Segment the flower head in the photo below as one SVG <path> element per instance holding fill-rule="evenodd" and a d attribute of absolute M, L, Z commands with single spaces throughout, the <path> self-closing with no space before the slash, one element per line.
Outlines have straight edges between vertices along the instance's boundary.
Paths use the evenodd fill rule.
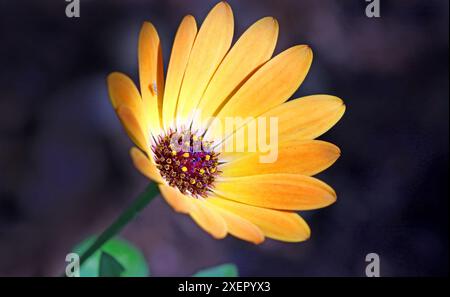
<path fill-rule="evenodd" d="M 312 50 L 306 45 L 293 46 L 272 58 L 278 35 L 278 23 L 274 18 L 264 17 L 248 28 L 231 48 L 234 26 L 232 10 L 226 2 L 219 2 L 209 13 L 198 30 L 194 16 L 188 15 L 183 19 L 175 36 L 165 83 L 160 39 L 154 26 L 147 22 L 142 25 L 138 47 L 140 91 L 126 75 L 116 72 L 109 75 L 108 86 L 112 104 L 127 132 L 137 147 L 131 149 L 131 156 L 135 166 L 142 174 L 158 184 L 163 197 L 178 212 L 189 214 L 195 222 L 215 238 L 223 238 L 228 234 L 253 243 L 261 243 L 265 237 L 291 242 L 305 241 L 310 235 L 309 226 L 295 211 L 316 209 L 330 205 L 336 200 L 336 194 L 331 187 L 312 176 L 331 166 L 341 154 L 335 145 L 314 139 L 326 132 L 342 117 L 346 107 L 340 99 L 330 95 L 314 95 L 287 101 L 303 82 L 312 62 Z M 274 142 L 277 146 L 266 147 Z"/>

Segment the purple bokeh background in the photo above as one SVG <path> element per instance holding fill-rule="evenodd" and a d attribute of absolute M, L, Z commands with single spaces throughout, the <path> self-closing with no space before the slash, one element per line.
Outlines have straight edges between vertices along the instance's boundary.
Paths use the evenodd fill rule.
<path fill-rule="evenodd" d="M 315 53 L 311 72 L 294 97 L 320 93 L 336 95 L 344 99 L 348 109 L 342 121 L 321 138 L 338 144 L 343 153 L 337 164 L 319 176 L 334 187 L 339 195 L 337 203 L 326 209 L 302 213 L 312 227 L 312 238 L 305 243 L 289 244 L 268 240 L 259 247 L 232 238 L 216 241 L 199 229 L 187 216 L 176 214 L 159 198 L 121 233 L 144 252 L 154 276 L 186 276 L 202 268 L 233 261 L 243 276 L 364 276 L 366 253 L 375 252 L 381 256 L 381 274 L 385 276 L 423 276 L 448 275 L 448 197 L 449 87 L 448 54 L 449 2 L 445 0 L 381 0 L 381 18 L 371 20 L 364 15 L 366 1 L 308 0 L 230 0 L 236 22 L 235 39 L 257 19 L 269 15 L 279 19 L 280 35 L 276 53 L 296 44 L 309 44 Z M 163 44 L 164 59 L 167 66 L 172 40 L 183 15 L 193 14 L 199 23 L 216 1 L 150 0 L 115 1 L 81 0 L 81 18 L 71 20 L 65 16 L 66 1 L 9 1 L 0 2 L 0 276 L 58 275 L 63 271 L 65 256 L 72 246 L 87 236 L 102 231 L 148 183 L 132 166 L 128 154 L 131 143 L 119 123 L 109 103 L 105 80 L 108 73 L 118 70 L 127 73 L 137 82 L 137 37 L 142 21 L 149 20 L 156 26 Z"/>

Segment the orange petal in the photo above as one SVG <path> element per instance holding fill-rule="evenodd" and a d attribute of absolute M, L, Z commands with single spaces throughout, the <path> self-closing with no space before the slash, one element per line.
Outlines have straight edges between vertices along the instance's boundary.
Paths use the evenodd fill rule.
<path fill-rule="evenodd" d="M 214 73 L 230 47 L 232 41 L 234 26 L 233 14 L 229 5 L 225 2 L 220 2 L 209 12 L 200 29 L 194 43 L 187 66 L 178 101 L 177 112 L 177 121 L 182 124 L 188 124 L 193 115 L 194 111 Z"/>
<path fill-rule="evenodd" d="M 208 202 L 234 213 L 253 223 L 260 228 L 267 237 L 288 242 L 298 242 L 306 240 L 310 237 L 310 229 L 306 222 L 297 214 L 292 212 L 282 211 L 257 207 L 219 198 L 208 198 Z"/>
<path fill-rule="evenodd" d="M 258 21 L 248 28 L 234 45 L 219 66 L 207 88 L 200 102 L 198 109 L 198 115 L 199 120 L 203 121 L 214 115 L 217 109 L 224 104 L 226 99 L 229 99 L 230 94 L 238 88 L 254 71 L 268 60 L 272 56 L 276 43 L 278 35 L 278 23 L 273 17 L 266 17 Z"/>
<path fill-rule="evenodd" d="M 344 102 L 337 97 L 328 95 L 312 95 L 287 102 L 271 110 L 262 116 L 269 117 L 278 117 L 278 127 L 279 141 L 282 142 L 295 139 L 313 139 L 318 137 L 333 127 L 341 118 L 344 114 L 345 110 Z"/>
<path fill-rule="evenodd" d="M 164 77 L 162 51 L 159 36 L 154 26 L 148 22 L 144 22 L 141 29 L 139 37 L 138 53 L 139 67 L 140 88 L 147 122 L 152 134 L 157 135 L 160 130 L 160 117 L 162 109 L 162 103 L 164 88 Z"/>
<path fill-rule="evenodd" d="M 221 165 L 220 170 L 224 172 L 220 175 L 227 177 L 243 176 L 276 173 L 287 173 L 305 175 L 314 175 L 326 169 L 334 163 L 340 155 L 340 151 L 338 147 L 328 142 L 316 140 L 308 140 L 304 141 L 293 141 L 280 144 L 278 148 L 276 161 L 269 163 L 262 163 L 260 159 L 269 153 L 254 152 L 234 153 L 236 159 Z"/>
<path fill-rule="evenodd" d="M 158 183 L 162 183 L 163 181 L 159 172 L 155 165 L 152 162 L 142 151 L 135 147 L 134 147 L 130 149 L 130 154 L 134 165 L 138 171 L 148 178 Z"/>
<path fill-rule="evenodd" d="M 219 239 L 224 238 L 227 234 L 227 227 L 226 223 L 224 219 L 216 210 L 209 206 L 204 201 L 194 198 L 191 201 L 194 207 L 190 210 L 190 214 L 193 220 L 202 228 L 207 232 L 211 234 L 214 238 Z"/>
<path fill-rule="evenodd" d="M 223 208 L 219 207 L 214 204 L 208 202 L 209 199 L 205 200 L 209 205 L 217 210 L 221 214 L 225 221 L 227 225 L 228 232 L 234 236 L 240 239 L 251 242 L 255 244 L 261 244 L 264 240 L 264 235 L 260 228 L 259 228 L 254 224 L 247 220 Z"/>
<path fill-rule="evenodd" d="M 282 145 L 283 143 L 297 141 L 314 139 L 327 131 L 338 122 L 345 112 L 345 106 L 342 100 L 336 97 L 328 95 L 313 95 L 293 100 L 282 104 L 270 110 L 262 115 L 256 120 L 244 124 L 231 135 L 222 142 L 222 147 L 228 147 L 237 141 L 237 135 L 250 133 L 254 128 L 262 129 L 256 125 L 261 119 L 266 122 L 265 141 L 266 144 L 272 143 L 270 129 L 273 124 L 270 122 L 273 117 L 277 122 L 277 131 L 276 135 L 278 143 Z M 224 160 L 229 161 L 244 153 L 223 151 L 222 156 Z M 248 145 L 249 137 L 243 143 L 243 148 L 240 152 L 249 152 Z M 258 138 L 260 133 L 258 129 Z"/>
<path fill-rule="evenodd" d="M 342 100 L 338 97 L 327 95 L 311 95 L 287 102 L 267 112 L 262 116 L 267 118 L 274 117 L 278 117 L 278 134 L 280 143 L 292 140 L 298 140 L 313 139 L 318 137 L 327 131 L 337 123 L 343 115 L 345 111 L 345 106 Z M 265 136 L 270 137 L 268 131 Z"/>
<path fill-rule="evenodd" d="M 289 210 L 310 210 L 324 207 L 334 203 L 336 199 L 336 195 L 333 189 L 318 179 L 306 176 L 291 174 L 265 174 L 243 177 L 223 178 L 223 180 L 218 181 L 214 190 L 215 193 L 225 198 L 256 206 L 276 209 Z"/>
<path fill-rule="evenodd" d="M 206 134 L 206 138 L 216 139 L 221 137 L 223 132 L 220 128 L 223 126 L 226 118 L 240 117 L 244 119 L 248 117 L 256 117 L 269 110 L 285 102 L 298 88 L 306 76 L 312 62 L 312 51 L 307 45 L 299 45 L 288 49 L 273 58 L 254 73 L 223 107 L 211 125 Z M 214 123 L 219 121 L 220 125 Z"/>
<path fill-rule="evenodd" d="M 109 74 L 107 78 L 108 89 L 110 97 L 111 102 L 115 110 L 120 105 L 125 105 L 129 107 L 136 107 L 141 100 L 140 94 L 132 80 L 126 75 L 122 73 L 118 72 L 114 72 Z"/>
<path fill-rule="evenodd" d="M 173 44 L 170 61 L 169 63 L 165 88 L 163 110 L 163 120 L 164 128 L 168 129 L 174 125 L 174 121 L 178 98 L 181 86 L 190 54 L 197 32 L 197 27 L 196 22 L 193 16 L 188 15 L 184 18 L 179 27 Z"/>
<path fill-rule="evenodd" d="M 108 89 L 111 102 L 116 111 L 118 107 L 123 105 L 129 108 L 140 124 L 144 128 L 146 127 L 146 123 L 144 120 L 143 109 L 141 97 L 133 81 L 126 75 L 122 73 L 116 72 L 112 72 L 107 78 Z"/>
<path fill-rule="evenodd" d="M 135 116 L 131 109 L 123 105 L 118 107 L 117 113 L 127 133 L 132 140 L 139 148 L 148 153 L 148 140 L 147 136 L 139 122 Z"/>
<path fill-rule="evenodd" d="M 180 192 L 176 189 L 170 186 L 160 184 L 159 187 L 161 193 L 164 198 L 169 205 L 176 211 L 182 213 L 188 213 L 195 207 L 192 202 L 193 198 L 187 197 Z"/>

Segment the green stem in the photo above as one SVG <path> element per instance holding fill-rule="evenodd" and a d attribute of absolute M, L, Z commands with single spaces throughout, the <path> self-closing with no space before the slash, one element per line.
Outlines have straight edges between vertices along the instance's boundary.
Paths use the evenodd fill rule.
<path fill-rule="evenodd" d="M 107 228 L 104 232 L 99 235 L 93 243 L 80 257 L 80 266 L 92 255 L 99 249 L 108 241 L 122 230 L 133 218 L 139 214 L 141 210 L 145 208 L 156 196 L 158 193 L 158 186 L 154 183 L 150 183 L 147 187 L 125 211 Z"/>

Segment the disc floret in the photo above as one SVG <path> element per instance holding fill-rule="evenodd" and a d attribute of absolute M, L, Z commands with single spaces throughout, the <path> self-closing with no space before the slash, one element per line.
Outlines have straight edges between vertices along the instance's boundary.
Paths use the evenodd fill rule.
<path fill-rule="evenodd" d="M 152 146 L 156 165 L 159 170 L 161 175 L 170 186 L 178 188 L 181 193 L 190 195 L 195 198 L 202 197 L 207 197 L 209 192 L 213 189 L 215 179 L 220 172 L 217 167 L 219 163 L 218 159 L 219 153 L 215 153 L 211 148 L 211 142 L 206 141 L 195 133 L 189 130 L 184 130 L 180 131 L 170 131 L 159 136 L 156 140 L 156 144 Z"/>

